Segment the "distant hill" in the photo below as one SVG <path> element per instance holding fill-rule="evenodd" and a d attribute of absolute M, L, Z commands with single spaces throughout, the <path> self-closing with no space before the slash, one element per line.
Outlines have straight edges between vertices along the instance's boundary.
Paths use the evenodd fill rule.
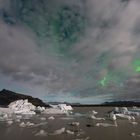
<path fill-rule="evenodd" d="M 116 106 L 120 107 L 124 106 L 129 107 L 136 106 L 140 107 L 140 100 L 139 102 L 133 101 L 114 101 L 112 102 L 106 102 L 101 105 L 104 106 Z"/>
<path fill-rule="evenodd" d="M 114 101 L 110 102 L 106 102 L 101 104 L 85 104 L 75 103 L 61 102 L 48 102 L 48 104 L 52 104 L 55 105 L 60 104 L 64 104 L 71 105 L 73 107 L 112 107 L 110 106 L 115 107 L 130 107 L 135 106 L 140 107 L 140 102 L 130 101 Z"/>
<path fill-rule="evenodd" d="M 84 104 L 76 103 L 58 102 L 51 102 L 45 103 L 41 100 L 39 98 L 35 98 L 31 96 L 18 93 L 16 93 L 12 91 L 4 89 L 1 91 L 0 92 L 0 106 L 8 106 L 11 102 L 22 99 L 28 99 L 28 101 L 32 103 L 32 104 L 36 106 L 40 106 L 49 107 L 49 104 L 58 104 L 63 103 L 68 105 L 72 105 L 74 107 L 89 107 L 100 106 L 98 107 L 105 106 L 116 106 L 120 107 L 124 106 L 129 107 L 136 106 L 140 107 L 140 102 L 130 101 L 118 101 L 106 102 L 102 104 L 86 104 L 88 105 Z"/>
<path fill-rule="evenodd" d="M 33 105 L 38 106 L 42 106 L 46 107 L 50 106 L 48 105 L 41 100 L 37 98 L 34 98 L 34 97 L 22 94 L 16 93 L 15 92 L 4 89 L 1 91 L 0 92 L 0 106 L 8 106 L 9 104 L 10 103 L 17 100 L 24 99 L 29 99 L 27 100 L 33 104 Z"/>
<path fill-rule="evenodd" d="M 47 102 L 47 104 L 57 105 L 58 104 L 65 104 L 73 106 L 78 106 L 82 104 L 78 103 L 75 103 L 63 102 Z"/>

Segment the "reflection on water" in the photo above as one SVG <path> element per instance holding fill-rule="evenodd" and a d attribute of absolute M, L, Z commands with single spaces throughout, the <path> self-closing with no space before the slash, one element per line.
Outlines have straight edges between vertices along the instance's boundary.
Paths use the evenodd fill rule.
<path fill-rule="evenodd" d="M 136 118 L 135 122 L 137 122 L 138 123 L 133 123 L 127 120 L 123 119 L 118 119 L 117 121 L 118 127 L 112 126 L 110 125 L 114 123 L 112 121 L 108 119 L 104 120 L 97 120 L 89 119 L 88 115 L 90 110 L 95 110 L 98 112 L 97 117 L 105 117 L 106 119 L 106 113 L 111 110 L 112 110 L 112 108 L 106 107 L 77 107 L 79 108 L 74 108 L 74 114 L 68 116 L 62 115 L 57 115 L 52 119 L 48 119 L 51 117 L 48 115 L 43 115 L 27 116 L 23 116 L 20 118 L 21 116 L 18 116 L 19 121 L 16 121 L 16 115 L 14 121 L 13 119 L 13 124 L 8 124 L 7 122 L 3 121 L 0 122 L 0 140 L 47 140 L 45 139 L 54 140 L 106 140 L 129 140 L 136 139 L 134 140 L 140 139 L 140 119 Z M 98 124 L 106 124 L 106 127 L 102 125 L 98 126 L 96 125 Z M 24 122 L 24 126 L 20 124 Z M 79 121 L 80 125 L 77 123 Z M 74 122 L 76 123 L 71 123 Z"/>

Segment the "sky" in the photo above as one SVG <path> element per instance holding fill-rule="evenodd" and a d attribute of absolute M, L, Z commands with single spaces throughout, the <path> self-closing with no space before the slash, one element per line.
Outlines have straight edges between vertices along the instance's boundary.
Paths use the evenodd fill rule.
<path fill-rule="evenodd" d="M 107 101 L 130 100 L 140 100 L 140 17 L 139 9 L 140 5 L 140 0 L 56 0 L 0 0 L 0 89 L 7 89 L 40 98 L 45 101 L 62 101 L 89 104 L 93 104 L 102 103 Z"/>

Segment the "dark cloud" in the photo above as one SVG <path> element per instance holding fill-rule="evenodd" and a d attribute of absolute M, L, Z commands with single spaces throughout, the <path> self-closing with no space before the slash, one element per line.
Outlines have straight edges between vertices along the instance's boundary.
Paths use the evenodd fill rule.
<path fill-rule="evenodd" d="M 61 93 L 71 92 L 77 96 L 82 97 L 102 95 L 115 95 L 113 96 L 107 96 L 108 98 L 123 99 L 126 94 L 128 99 L 136 97 L 139 98 L 138 94 L 139 90 L 139 74 L 135 72 L 132 63 L 134 60 L 139 59 L 140 48 L 139 33 L 139 24 L 140 14 L 138 13 L 140 4 L 139 0 L 124 1 L 116 0 L 89 0 L 85 1 L 81 0 L 76 1 L 60 0 L 56 1 L 52 0 L 51 2 L 43 0 L 39 2 L 37 6 L 30 4 L 31 0 L 26 1 L 26 6 L 21 5 L 20 9 L 15 9 L 13 13 L 8 12 L 16 5 L 10 5 L 10 0 L 5 1 L 1 0 L 0 3 L 1 14 L 0 29 L 0 70 L 3 75 L 12 77 L 16 81 L 23 81 L 56 93 L 59 91 L 65 91 Z M 100 80 L 105 77 L 108 81 L 108 85 L 104 87 L 100 84 Z M 45 14 L 41 9 L 43 9 L 43 2 L 48 4 L 49 11 Z M 80 13 L 76 12 L 73 12 L 73 9 L 61 11 L 64 7 L 73 8 L 80 8 Z M 72 21 L 75 24 L 80 24 L 79 20 L 83 20 L 84 16 L 84 26 L 76 26 L 78 25 L 73 26 Z M 57 23 L 64 24 L 62 27 L 56 25 L 51 33 L 51 24 L 55 25 Z M 78 17 L 80 19 L 74 22 L 74 17 L 79 14 L 83 15 Z M 16 10 L 20 10 L 21 17 L 16 16 Z M 59 36 L 64 38 L 60 41 L 54 40 Z M 54 15 L 44 18 L 48 13 Z M 64 17 L 64 21 L 59 22 L 57 21 Z M 52 18 L 54 18 L 52 23 L 48 24 Z M 84 28 L 81 33 L 81 27 L 85 27 Z M 72 20 L 67 19 L 68 15 Z M 57 34 L 54 35 L 54 29 Z M 39 37 L 37 33 L 42 34 Z M 65 18 L 65 13 L 68 13 Z M 65 25 L 65 28 L 61 28 Z M 74 35 L 74 38 L 70 37 Z"/>

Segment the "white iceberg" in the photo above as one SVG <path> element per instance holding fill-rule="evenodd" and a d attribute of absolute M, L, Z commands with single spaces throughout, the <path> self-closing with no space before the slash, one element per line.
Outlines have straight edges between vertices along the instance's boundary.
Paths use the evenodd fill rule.
<path fill-rule="evenodd" d="M 18 125 L 21 127 L 26 127 L 26 124 L 23 122 L 22 122 Z"/>
<path fill-rule="evenodd" d="M 111 120 L 113 121 L 117 120 L 116 114 L 113 113 L 115 112 L 111 112 L 109 115 Z"/>
<path fill-rule="evenodd" d="M 90 118 L 94 120 L 105 120 L 105 118 L 97 117 L 93 115 L 91 115 Z"/>
<path fill-rule="evenodd" d="M 21 120 L 20 119 L 16 119 L 15 122 L 19 123 Z"/>
<path fill-rule="evenodd" d="M 97 111 L 93 110 L 89 112 L 91 113 L 89 114 L 93 115 L 97 115 L 99 113 Z"/>
<path fill-rule="evenodd" d="M 59 119 L 64 120 L 72 120 L 76 118 L 72 117 L 62 117 Z"/>
<path fill-rule="evenodd" d="M 8 120 L 7 123 L 9 125 L 13 124 L 13 121 L 12 120 Z"/>
<path fill-rule="evenodd" d="M 46 114 L 68 114 L 70 110 L 71 111 L 74 109 L 69 105 L 63 104 L 59 104 L 57 105 L 49 105 L 53 108 L 47 108 L 41 113 Z"/>
<path fill-rule="evenodd" d="M 136 133 L 132 132 L 131 135 L 132 136 L 136 136 Z"/>
<path fill-rule="evenodd" d="M 99 120 L 105 120 L 105 118 L 97 117 L 95 116 L 99 113 L 94 110 L 93 110 L 89 112 L 89 117 L 90 119 Z"/>
<path fill-rule="evenodd" d="M 66 133 L 72 135 L 74 135 L 74 131 L 68 130 L 66 130 Z"/>
<path fill-rule="evenodd" d="M 105 123 L 96 123 L 97 128 L 98 127 L 100 126 L 107 127 L 115 127 L 113 126 L 117 127 L 117 123 L 113 124 Z"/>
<path fill-rule="evenodd" d="M 129 122 L 134 125 L 138 125 L 138 122 L 132 121 Z"/>
<path fill-rule="evenodd" d="M 40 120 L 45 121 L 46 121 L 46 118 L 45 117 L 41 117 Z"/>
<path fill-rule="evenodd" d="M 62 111 L 65 113 L 69 112 L 67 111 L 72 111 L 74 109 L 69 105 L 63 104 L 60 104 L 56 105 L 50 105 L 52 108 L 61 110 Z"/>
<path fill-rule="evenodd" d="M 63 128 L 53 131 L 55 132 L 50 135 L 58 135 L 64 133 L 66 129 L 65 128 L 64 126 Z"/>
<path fill-rule="evenodd" d="M 81 124 L 78 122 L 71 122 L 73 123 L 69 123 L 69 125 L 74 126 L 79 126 Z"/>
<path fill-rule="evenodd" d="M 136 108 L 128 109 L 126 108 L 128 107 L 123 107 L 119 109 L 117 106 L 113 111 L 110 112 L 109 116 L 112 120 L 116 120 L 118 118 L 131 120 L 135 120 L 135 117 L 133 116 L 139 116 L 140 114 L 139 115 L 140 112 L 138 112 L 139 109 L 135 107 Z"/>
<path fill-rule="evenodd" d="M 131 109 L 127 109 L 126 107 L 123 107 L 119 110 L 122 110 L 119 112 L 126 115 L 139 116 L 140 114 L 140 109 L 136 107 L 134 107 Z"/>
<path fill-rule="evenodd" d="M 47 119 L 52 120 L 56 119 L 53 117 L 55 116 L 51 116 Z"/>
<path fill-rule="evenodd" d="M 129 109 L 129 111 L 131 114 L 132 115 L 136 116 L 140 116 L 140 108 L 134 107 L 131 109 Z"/>
<path fill-rule="evenodd" d="M 4 108 L 0 107 L 0 115 L 7 114 L 8 115 L 14 113 L 13 110 L 12 110 L 9 108 Z"/>
<path fill-rule="evenodd" d="M 33 115 L 37 113 L 35 113 L 36 107 L 37 106 L 35 106 L 31 103 L 29 103 L 27 99 L 25 100 L 18 100 L 13 102 L 8 105 L 9 109 L 10 109 L 16 114 L 32 114 L 30 115 L 34 114 Z"/>
<path fill-rule="evenodd" d="M 43 126 L 47 124 L 47 122 L 42 122 L 44 123 L 33 124 L 35 125 L 30 126 L 30 128 L 35 128 L 41 126 Z"/>
<path fill-rule="evenodd" d="M 36 111 L 40 112 L 40 113 L 44 111 L 45 109 L 45 107 L 37 106 L 36 109 Z"/>
<path fill-rule="evenodd" d="M 48 109 L 44 109 L 46 110 L 41 113 L 43 114 L 65 114 L 65 112 L 61 111 L 63 110 L 52 108 L 46 108 Z"/>
<path fill-rule="evenodd" d="M 26 122 L 22 122 L 18 125 L 21 127 L 30 127 L 36 125 L 34 123 L 28 122 L 24 123 Z"/>
<path fill-rule="evenodd" d="M 40 130 L 39 132 L 34 135 L 37 136 L 46 136 L 47 134 L 48 133 L 44 130 Z"/>
<path fill-rule="evenodd" d="M 74 140 L 89 140 L 90 138 L 91 137 L 87 137 L 85 138 L 78 138 Z"/>
<path fill-rule="evenodd" d="M 133 117 L 129 115 L 121 114 L 123 113 L 120 113 L 116 114 L 116 117 L 126 119 L 130 120 L 134 118 Z"/>

